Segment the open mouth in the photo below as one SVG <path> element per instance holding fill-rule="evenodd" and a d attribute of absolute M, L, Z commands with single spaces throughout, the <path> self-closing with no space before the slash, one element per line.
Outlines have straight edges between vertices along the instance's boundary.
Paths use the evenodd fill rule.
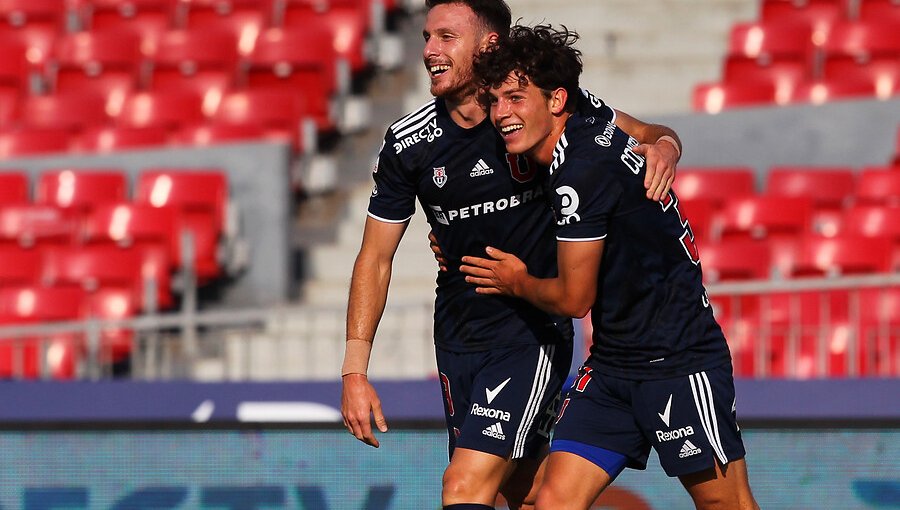
<path fill-rule="evenodd" d="M 524 124 L 512 124 L 504 126 L 500 127 L 500 132 L 504 135 L 509 135 L 524 128 Z"/>
<path fill-rule="evenodd" d="M 431 65 L 427 68 L 432 77 L 440 76 L 450 69 L 450 65 L 441 64 L 439 65 Z"/>

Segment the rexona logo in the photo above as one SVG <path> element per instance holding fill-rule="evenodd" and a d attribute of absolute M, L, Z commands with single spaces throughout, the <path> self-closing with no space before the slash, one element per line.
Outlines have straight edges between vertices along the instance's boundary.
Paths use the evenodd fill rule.
<path fill-rule="evenodd" d="M 474 402 L 470 414 L 476 416 L 485 417 L 493 419 L 498 419 L 506 422 L 510 421 L 511 417 L 510 413 L 506 411 L 483 407 Z"/>
<path fill-rule="evenodd" d="M 687 426 L 669 431 L 665 431 L 657 430 L 656 433 L 657 437 L 660 442 L 666 442 L 678 439 L 685 437 L 694 435 L 694 431 L 691 426 Z"/>

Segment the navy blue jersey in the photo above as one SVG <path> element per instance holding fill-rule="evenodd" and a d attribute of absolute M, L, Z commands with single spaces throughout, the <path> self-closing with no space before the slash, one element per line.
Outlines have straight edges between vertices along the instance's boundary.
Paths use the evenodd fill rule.
<path fill-rule="evenodd" d="M 660 202 L 648 200 L 643 183 L 645 172 L 645 159 L 631 150 L 638 143 L 611 123 L 576 114 L 567 121 L 565 130 L 556 147 L 548 184 L 558 225 L 557 240 L 578 242 L 604 239 L 604 248 L 598 279 L 597 298 L 592 308 L 593 342 L 589 364 L 608 374 L 630 379 L 657 379 L 689 374 L 718 366 L 730 360 L 728 348 L 721 330 L 715 320 L 703 285 L 699 258 L 688 221 L 679 210 L 677 196 L 672 191 Z"/>
<path fill-rule="evenodd" d="M 557 273 L 553 217 L 547 212 L 548 200 L 544 193 L 545 172 L 528 164 L 525 158 L 508 155 L 502 140 L 488 119 L 473 128 L 463 129 L 451 119 L 442 99 L 434 99 L 418 110 L 398 120 L 387 131 L 373 176 L 375 182 L 368 210 L 370 216 L 381 221 L 405 222 L 414 214 L 418 200 L 447 260 L 448 272 L 438 272 L 435 308 L 434 342 L 445 350 L 464 352 L 520 344 L 554 343 L 560 338 L 559 327 L 571 331 L 571 321 L 546 314 L 516 297 L 478 295 L 459 270 L 461 256 L 484 256 L 488 245 L 519 255 L 536 276 L 551 277 Z M 599 118 L 614 120 L 614 111 L 592 96 L 581 98 L 580 108 L 592 111 Z"/>

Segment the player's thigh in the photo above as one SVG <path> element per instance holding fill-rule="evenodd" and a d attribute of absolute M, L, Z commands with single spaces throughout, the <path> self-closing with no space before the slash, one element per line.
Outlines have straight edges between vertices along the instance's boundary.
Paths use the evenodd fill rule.
<path fill-rule="evenodd" d="M 701 510 L 735 509 L 740 510 L 758 510 L 758 507 L 752 495 L 748 479 L 746 464 L 744 459 L 739 459 L 722 466 L 717 463 L 713 468 L 699 472 L 680 476 L 679 479 L 693 499 L 696 507 Z"/>
<path fill-rule="evenodd" d="M 611 483 L 611 477 L 607 472 L 594 463 L 580 456 L 567 452 L 552 452 L 548 458 L 544 480 L 538 492 L 535 510 L 580 510 L 590 508 L 599 495 Z"/>
<path fill-rule="evenodd" d="M 511 509 L 523 504 L 528 505 L 533 505 L 536 499 L 538 490 L 542 483 L 546 470 L 546 461 L 549 448 L 545 445 L 537 458 L 522 458 L 514 461 L 510 461 L 506 477 L 501 486 L 500 491 L 509 504 Z"/>
<path fill-rule="evenodd" d="M 509 463 L 505 458 L 485 452 L 457 447 L 449 464 L 444 473 L 443 480 L 443 504 L 472 503 L 493 504 L 501 484 L 506 476 Z"/>

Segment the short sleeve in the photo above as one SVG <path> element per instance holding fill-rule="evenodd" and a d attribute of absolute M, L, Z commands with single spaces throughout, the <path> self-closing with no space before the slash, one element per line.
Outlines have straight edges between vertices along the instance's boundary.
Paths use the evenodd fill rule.
<path fill-rule="evenodd" d="M 369 215 L 382 221 L 393 222 L 403 222 L 409 219 L 415 212 L 415 187 L 411 170 L 405 166 L 394 150 L 394 141 L 390 132 L 388 132 L 377 157 L 372 174 L 374 183 L 370 198 L 368 210 Z"/>
<path fill-rule="evenodd" d="M 607 236 L 608 221 L 623 192 L 620 183 L 613 178 L 613 173 L 603 169 L 597 162 L 584 159 L 569 159 L 559 167 L 551 184 L 551 193 L 558 224 L 556 234 L 559 241 L 591 241 L 603 239 Z"/>
<path fill-rule="evenodd" d="M 581 89 L 581 95 L 577 104 L 577 108 L 578 113 L 586 117 L 590 116 L 597 117 L 605 121 L 615 122 L 616 118 L 616 113 L 614 109 L 608 105 L 601 99 L 585 89 Z"/>

